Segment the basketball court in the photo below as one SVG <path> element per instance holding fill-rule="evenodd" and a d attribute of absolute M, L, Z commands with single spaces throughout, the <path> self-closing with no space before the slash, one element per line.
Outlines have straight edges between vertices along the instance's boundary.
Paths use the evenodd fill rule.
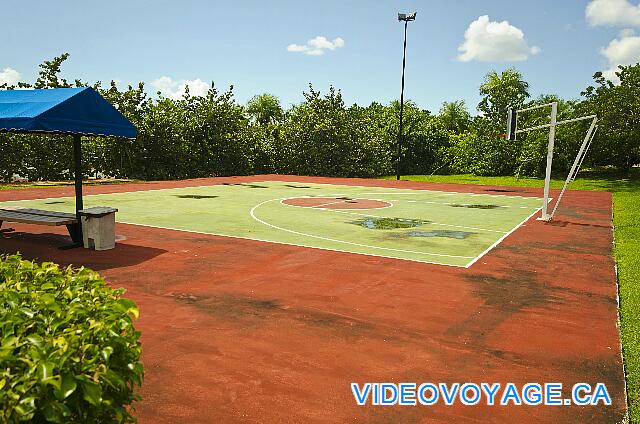
<path fill-rule="evenodd" d="M 109 205 L 118 209 L 117 220 L 122 223 L 279 243 L 454 266 L 469 267 L 540 209 L 542 200 L 537 197 L 482 193 L 464 193 L 443 191 L 351 186 L 346 185 L 272 181 L 262 181 L 254 183 L 220 184 L 206 186 L 136 191 L 124 193 L 90 195 L 85 197 L 85 206 Z M 61 211 L 74 210 L 74 197 L 57 198 L 0 203 L 0 208 L 28 208 Z"/>
<path fill-rule="evenodd" d="M 141 314 L 135 326 L 142 332 L 145 379 L 135 411 L 140 423 L 368 422 L 373 423 L 485 422 L 619 423 L 625 411 L 625 387 L 617 325 L 616 275 L 612 255 L 611 194 L 603 192 L 568 191 L 552 223 L 537 220 L 544 192 L 538 189 L 272 175 L 86 187 L 85 204 L 117 207 L 117 248 L 100 252 L 83 249 L 59 250 L 69 239 L 64 228 L 5 223 L 16 230 L 0 237 L 0 253 L 21 252 L 25 258 L 92 267 L 139 304 Z M 531 383 L 560 382 L 569 387 L 578 382 L 605 383 L 613 402 L 612 406 L 505 406 L 357 407 L 349 384 L 353 382 L 466 382 Z M 1 207 L 73 210 L 73 187 L 0 191 Z M 552 189 L 549 196 L 556 199 L 560 192 Z"/>

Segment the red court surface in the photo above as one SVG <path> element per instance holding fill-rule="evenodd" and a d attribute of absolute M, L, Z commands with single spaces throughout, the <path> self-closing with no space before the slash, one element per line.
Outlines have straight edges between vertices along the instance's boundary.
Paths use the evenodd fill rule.
<path fill-rule="evenodd" d="M 17 231 L 0 238 L 0 253 L 21 252 L 25 258 L 88 266 L 100 272 L 114 286 L 127 288 L 127 296 L 139 303 L 141 315 L 136 324 L 142 333 L 145 378 L 136 412 L 140 423 L 429 423 L 433 422 L 584 423 L 620 423 L 625 410 L 624 380 L 617 325 L 617 288 L 612 252 L 611 201 L 610 193 L 569 191 L 553 224 L 531 219 L 469 269 L 121 224 L 116 229 L 121 239 L 114 250 L 98 252 L 81 249 L 61 251 L 56 248 L 66 242 L 65 229 L 5 223 Z M 458 402 L 453 406 L 356 406 L 350 387 L 350 382 L 481 383 L 563 382 L 566 393 L 576 382 L 605 383 L 613 401 L 613 406 L 463 406 Z M 541 190 L 533 189 L 367 180 L 272 176 L 264 176 L 85 187 L 87 194 L 262 180 L 314 182 L 530 196 L 541 196 Z M 0 201 L 74 195 L 71 187 L 0 191 Z"/>

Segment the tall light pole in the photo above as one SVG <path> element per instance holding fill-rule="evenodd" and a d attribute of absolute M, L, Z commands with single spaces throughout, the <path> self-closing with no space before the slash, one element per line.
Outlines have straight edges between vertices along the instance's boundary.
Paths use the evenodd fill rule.
<path fill-rule="evenodd" d="M 397 159 L 396 168 L 397 180 L 400 180 L 401 174 L 401 154 L 402 144 L 404 136 L 403 131 L 403 113 L 405 74 L 406 52 L 407 28 L 409 21 L 414 21 L 416 17 L 417 12 L 406 14 L 398 12 L 398 21 L 404 21 L 404 38 L 403 51 L 402 76 L 400 106 L 400 113 L 399 132 L 397 144 Z"/>

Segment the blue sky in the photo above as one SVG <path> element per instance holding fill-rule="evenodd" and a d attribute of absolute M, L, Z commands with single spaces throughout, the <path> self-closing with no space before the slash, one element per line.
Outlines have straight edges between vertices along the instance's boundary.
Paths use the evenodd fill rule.
<path fill-rule="evenodd" d="M 417 20 L 409 24 L 405 96 L 422 107 L 437 111 L 443 101 L 465 100 L 473 112 L 479 100 L 478 87 L 487 71 L 515 66 L 523 72 L 534 96 L 551 93 L 574 99 L 590 83 L 593 72 L 610 69 L 618 63 L 640 62 L 640 7 L 637 0 L 567 0 L 507 1 L 501 0 L 359 1 L 272 1 L 238 0 L 232 2 L 156 0 L 93 2 L 66 0 L 57 2 L 8 0 L 3 2 L 0 51 L 0 82 L 20 76 L 20 80 L 34 82 L 38 63 L 67 51 L 72 55 L 63 68 L 63 76 L 91 81 L 117 79 L 122 85 L 144 81 L 152 92 L 161 87 L 167 95 L 179 95 L 181 84 L 188 80 L 197 92 L 213 81 L 220 90 L 233 84 L 237 100 L 243 103 L 256 93 L 269 92 L 279 97 L 285 106 L 302 101 L 309 82 L 324 92 L 330 84 L 342 90 L 346 102 L 366 105 L 372 101 L 388 102 L 399 97 L 402 50 L 402 25 L 395 19 L 398 11 L 418 11 Z M 307 46 L 307 40 L 323 37 Z M 458 50 L 465 43 L 467 51 Z"/>

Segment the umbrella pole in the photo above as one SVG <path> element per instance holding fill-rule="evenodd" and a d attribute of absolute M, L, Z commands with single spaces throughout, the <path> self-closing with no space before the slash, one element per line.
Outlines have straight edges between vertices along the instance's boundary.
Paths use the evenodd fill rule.
<path fill-rule="evenodd" d="M 75 168 L 74 175 L 75 179 L 76 213 L 78 220 L 79 218 L 79 211 L 83 209 L 82 177 L 82 165 L 81 160 L 82 156 L 81 151 L 81 136 L 75 133 L 73 142 L 74 150 L 74 156 Z"/>
<path fill-rule="evenodd" d="M 66 246 L 66 248 L 80 247 L 83 243 L 82 227 L 81 222 L 81 217 L 79 211 L 83 209 L 82 177 L 82 165 L 81 158 L 82 160 L 81 147 L 81 136 L 78 134 L 73 134 L 74 163 L 75 197 L 76 195 L 75 208 L 77 222 L 67 226 L 68 230 L 73 242 L 71 246 Z"/>

